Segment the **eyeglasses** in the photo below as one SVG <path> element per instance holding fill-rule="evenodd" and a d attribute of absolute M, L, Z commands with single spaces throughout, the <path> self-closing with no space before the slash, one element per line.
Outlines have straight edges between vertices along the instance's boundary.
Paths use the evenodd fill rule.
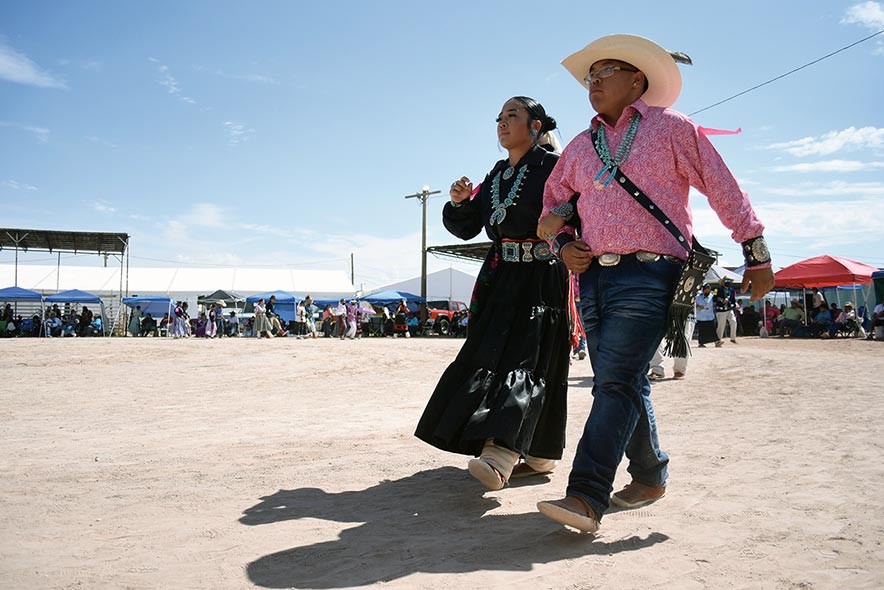
<path fill-rule="evenodd" d="M 638 72 L 639 70 L 616 66 L 607 66 L 595 72 L 591 72 L 584 78 L 584 82 L 588 85 L 590 85 L 597 80 L 611 77 L 616 71 Z"/>

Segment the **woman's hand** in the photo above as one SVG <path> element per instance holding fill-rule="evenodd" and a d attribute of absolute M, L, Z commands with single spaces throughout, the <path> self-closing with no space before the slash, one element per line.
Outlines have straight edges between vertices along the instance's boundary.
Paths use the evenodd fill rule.
<path fill-rule="evenodd" d="M 541 239 L 552 241 L 558 232 L 564 224 L 564 219 L 561 217 L 554 214 L 548 214 L 540 220 L 537 229 L 537 236 Z"/>
<path fill-rule="evenodd" d="M 452 204 L 453 203 L 459 204 L 468 199 L 472 193 L 473 189 L 473 184 L 468 178 L 464 176 L 452 183 L 450 189 L 449 193 Z"/>

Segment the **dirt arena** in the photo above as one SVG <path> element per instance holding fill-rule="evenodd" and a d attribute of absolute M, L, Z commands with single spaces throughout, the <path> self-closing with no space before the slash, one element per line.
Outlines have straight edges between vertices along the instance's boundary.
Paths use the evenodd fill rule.
<path fill-rule="evenodd" d="M 498 492 L 486 492 L 465 470 L 467 458 L 438 451 L 412 437 L 413 427 L 438 377 L 464 341 L 440 338 L 340 340 L 253 339 L 195 340 L 115 338 L 111 339 L 0 339 L 0 450 L 5 459 L 0 467 L 0 587 L 12 589 L 241 589 L 245 588 L 548 589 L 878 589 L 884 586 L 884 343 L 842 339 L 826 341 L 744 338 L 736 345 L 695 350 L 684 381 L 664 380 L 653 389 L 663 448 L 672 455 L 667 497 L 643 509 L 607 513 L 596 536 L 569 531 L 536 512 L 536 501 L 563 496 L 572 456 L 591 402 L 591 368 L 587 360 L 572 364 L 566 458 L 551 477 L 518 483 Z M 629 480 L 623 465 L 615 488 Z"/>

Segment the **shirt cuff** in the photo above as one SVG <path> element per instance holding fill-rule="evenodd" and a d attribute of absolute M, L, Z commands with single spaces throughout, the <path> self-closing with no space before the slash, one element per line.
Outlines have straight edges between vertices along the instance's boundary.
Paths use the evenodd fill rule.
<path fill-rule="evenodd" d="M 575 237 L 573 234 L 573 228 L 566 226 L 564 226 L 550 243 L 550 245 L 554 255 L 558 256 L 562 248 L 569 243 L 575 241 Z"/>
<path fill-rule="evenodd" d="M 765 240 L 763 236 L 760 236 L 748 239 L 741 243 L 742 250 L 747 268 L 759 268 L 770 267 L 771 263 L 771 257 Z"/>

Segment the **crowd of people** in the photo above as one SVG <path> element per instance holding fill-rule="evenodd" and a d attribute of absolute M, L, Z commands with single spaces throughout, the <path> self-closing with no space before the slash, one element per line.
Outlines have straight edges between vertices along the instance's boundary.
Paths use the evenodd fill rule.
<path fill-rule="evenodd" d="M 188 302 L 176 301 L 171 315 L 165 312 L 159 320 L 148 313 L 143 313 L 140 305 L 135 306 L 129 314 L 128 333 L 132 336 L 171 336 L 175 338 L 197 337 L 201 338 L 246 337 L 262 338 L 291 337 L 299 339 L 320 338 L 356 339 L 368 336 L 412 337 L 422 335 L 424 331 L 419 308 L 410 308 L 405 300 L 383 305 L 372 305 L 352 299 L 341 298 L 337 303 L 326 303 L 321 310 L 309 295 L 295 306 L 294 319 L 286 320 L 279 314 L 275 295 L 267 299 L 259 299 L 253 306 L 253 314 L 242 317 L 234 309 L 225 314 L 226 302 L 219 301 L 202 306 L 195 316 L 190 316 Z M 451 328 L 452 336 L 466 335 L 468 314 L 455 314 Z"/>
<path fill-rule="evenodd" d="M 841 335 L 874 339 L 874 330 L 869 329 L 878 325 L 877 312 L 868 315 L 864 309 L 858 311 L 851 301 L 844 303 L 841 309 L 836 302 L 828 303 L 820 290 L 814 286 L 804 300 L 793 298 L 786 304 L 777 305 L 767 299 L 757 311 L 754 304 L 743 305 L 735 299 L 734 288 L 729 280 L 724 279 L 718 286 L 704 285 L 702 293 L 696 298 L 696 306 L 699 330 L 699 347 L 713 342 L 718 347 L 722 346 L 725 333 L 734 344 L 738 336 L 813 338 L 831 338 Z M 711 300 L 714 314 L 710 314 L 707 309 Z M 709 327 L 714 325 L 714 338 Z"/>
<path fill-rule="evenodd" d="M 15 313 L 11 304 L 7 303 L 4 307 L 0 320 L 0 337 L 34 336 L 59 337 L 75 337 L 98 336 L 103 334 L 102 318 L 100 314 L 96 314 L 85 305 L 78 311 L 75 306 L 67 306 L 63 309 L 54 304 L 43 311 L 42 318 L 40 313 L 24 316 Z"/>

